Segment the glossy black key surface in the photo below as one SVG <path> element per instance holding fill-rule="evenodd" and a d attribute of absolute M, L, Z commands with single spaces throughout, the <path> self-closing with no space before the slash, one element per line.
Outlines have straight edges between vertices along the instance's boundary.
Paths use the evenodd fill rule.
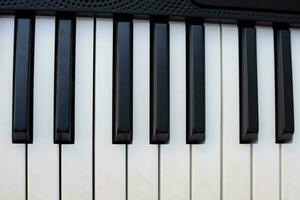
<path fill-rule="evenodd" d="M 204 30 L 204 26 L 197 24 L 187 24 L 187 55 L 187 118 L 187 144 L 197 144 L 205 142 L 205 51 Z"/>
<path fill-rule="evenodd" d="M 257 60 L 256 37 L 256 29 L 253 27 L 240 27 L 239 31 L 240 40 L 239 38 L 240 52 L 239 56 L 240 60 L 240 143 L 253 143 L 257 141 L 258 137 L 259 124 L 258 119 L 258 95 L 257 72 Z"/>
<path fill-rule="evenodd" d="M 151 79 L 150 88 L 150 144 L 165 144 L 169 142 L 170 133 L 169 135 L 170 118 L 169 114 L 170 108 L 170 97 L 169 68 L 169 26 L 167 22 L 160 22 L 152 21 L 151 24 L 150 65 L 150 81 Z"/>
<path fill-rule="evenodd" d="M 291 53 L 291 48 L 290 31 L 286 29 L 275 29 L 274 33 L 275 37 L 275 75 L 276 97 L 276 143 L 286 143 L 291 141 L 293 137 L 294 131 L 294 116 L 293 93 L 292 66 Z"/>
<path fill-rule="evenodd" d="M 74 110 L 75 72 L 75 20 L 71 18 L 57 18 L 56 23 L 56 41 L 55 64 L 55 94 L 54 135 L 54 142 L 58 144 L 70 144 L 74 143 Z"/>
<path fill-rule="evenodd" d="M 128 20 L 114 20 L 114 59 L 113 63 L 114 69 L 114 79 L 113 102 L 113 144 L 130 144 L 132 141 L 132 102 L 133 100 L 132 93 L 133 61 L 133 43 L 132 22 Z"/>
<path fill-rule="evenodd" d="M 32 131 L 33 123 L 33 89 L 34 51 L 34 19 L 30 17 L 15 17 L 15 34 L 14 57 L 14 82 L 13 105 L 13 116 L 12 139 L 13 143 L 33 143 L 33 135 Z"/>

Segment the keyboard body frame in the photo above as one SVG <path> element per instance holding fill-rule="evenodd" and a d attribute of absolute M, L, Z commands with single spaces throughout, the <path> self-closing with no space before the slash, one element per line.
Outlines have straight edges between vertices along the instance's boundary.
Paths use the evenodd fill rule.
<path fill-rule="evenodd" d="M 208 22 L 236 23 L 242 21 L 255 21 L 255 23 L 264 25 L 269 24 L 287 23 L 291 26 L 299 27 L 300 21 L 300 10 L 299 13 L 292 11 L 278 11 L 261 10 L 257 11 L 250 8 L 229 8 L 204 6 L 194 3 L 194 0 L 102 0 L 97 1 L 75 0 L 9 0 L 0 0 L 0 14 L 32 13 L 44 15 L 56 15 L 59 13 L 74 13 L 78 16 L 107 16 L 111 17 L 115 15 L 128 15 L 135 18 L 147 18 L 155 16 L 165 17 L 172 20 L 184 20 L 188 18 L 200 18 Z M 276 0 L 279 1 L 285 2 L 282 0 Z"/>

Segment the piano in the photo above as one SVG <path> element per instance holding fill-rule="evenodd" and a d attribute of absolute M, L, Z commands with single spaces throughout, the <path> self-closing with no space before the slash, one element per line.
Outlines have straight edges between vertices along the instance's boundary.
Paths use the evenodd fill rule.
<path fill-rule="evenodd" d="M 296 89 L 300 86 L 300 3 L 296 0 L 107 0 L 0 0 L 0 200 L 296 200 L 300 199 L 300 90 Z"/>

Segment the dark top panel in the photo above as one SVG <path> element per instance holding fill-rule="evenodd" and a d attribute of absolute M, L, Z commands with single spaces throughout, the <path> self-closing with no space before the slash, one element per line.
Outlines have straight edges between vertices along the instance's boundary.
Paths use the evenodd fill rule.
<path fill-rule="evenodd" d="M 214 7 L 233 8 L 238 9 L 259 10 L 266 10 L 278 12 L 284 11 L 289 12 L 300 12 L 300 4 L 299 0 L 193 0 L 197 5 L 202 6 Z"/>
<path fill-rule="evenodd" d="M 54 12 L 63 11 L 80 13 L 99 14 L 122 14 L 145 15 L 145 16 L 154 15 L 177 17 L 202 17 L 207 19 L 238 20 L 252 20 L 256 21 L 277 22 L 300 23 L 300 15 L 294 14 L 296 10 L 290 10 L 279 13 L 264 11 L 257 11 L 252 8 L 245 8 L 243 11 L 234 9 L 214 7 L 215 8 L 209 8 L 206 6 L 198 6 L 191 0 L 0 0 L 0 12 L 4 13 L 14 11 L 26 10 L 44 12 Z M 245 0 L 233 0 L 236 1 L 247 1 Z M 203 0 L 208 2 L 212 0 Z M 255 0 L 246 0 L 250 2 Z M 275 0 L 267 0 L 271 2 Z M 298 1 L 296 0 L 288 0 L 291 1 Z M 286 4 L 287 0 L 284 1 Z"/>

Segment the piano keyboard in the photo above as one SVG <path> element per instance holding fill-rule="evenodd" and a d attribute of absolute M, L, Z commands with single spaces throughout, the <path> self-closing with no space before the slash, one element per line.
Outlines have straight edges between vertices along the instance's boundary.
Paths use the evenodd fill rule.
<path fill-rule="evenodd" d="M 172 200 L 300 200 L 300 133 L 298 127 L 300 123 L 300 92 L 296 89 L 300 82 L 300 29 L 277 26 L 225 23 L 205 23 L 156 19 L 150 20 L 119 18 L 111 18 L 35 16 L 0 16 L 0 200 L 7 200 Z"/>

